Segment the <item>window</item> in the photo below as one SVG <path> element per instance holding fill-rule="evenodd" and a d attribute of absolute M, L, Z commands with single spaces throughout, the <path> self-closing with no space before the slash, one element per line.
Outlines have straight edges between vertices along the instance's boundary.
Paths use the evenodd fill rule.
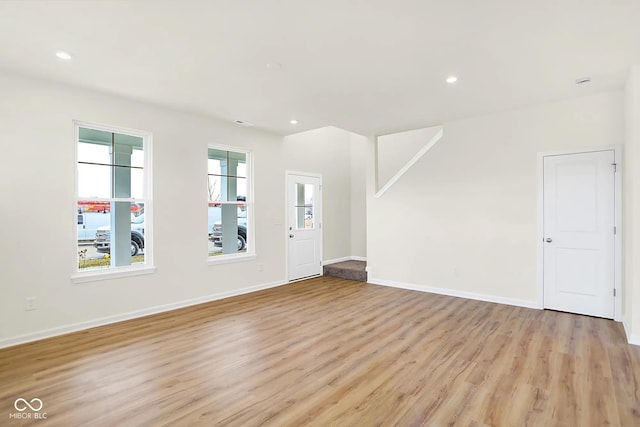
<path fill-rule="evenodd" d="M 313 192 L 314 188 L 314 184 L 296 183 L 296 203 L 295 207 L 296 211 L 296 230 L 314 229 L 314 196 Z"/>
<path fill-rule="evenodd" d="M 251 152 L 228 148 L 211 146 L 208 150 L 208 224 L 209 246 L 208 254 L 210 260 L 220 260 L 239 257 L 253 253 L 253 245 L 250 220 L 251 204 Z"/>
<path fill-rule="evenodd" d="M 148 167 L 150 136 L 141 132 L 123 131 L 117 129 L 76 123 L 76 149 L 77 157 L 76 180 L 77 210 L 74 214 L 77 219 L 77 272 L 94 273 L 117 271 L 133 271 L 151 265 L 149 171 Z"/>

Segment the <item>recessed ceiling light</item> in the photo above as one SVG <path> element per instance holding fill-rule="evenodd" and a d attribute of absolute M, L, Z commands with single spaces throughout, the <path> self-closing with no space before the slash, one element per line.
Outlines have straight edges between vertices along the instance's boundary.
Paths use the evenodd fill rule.
<path fill-rule="evenodd" d="M 282 64 L 275 62 L 271 62 L 273 63 L 267 63 L 266 65 L 267 69 L 274 70 L 281 70 L 282 68 Z"/>
<path fill-rule="evenodd" d="M 591 78 L 589 77 L 583 77 L 576 79 L 575 83 L 578 85 L 589 83 L 591 82 Z"/>
<path fill-rule="evenodd" d="M 58 51 L 57 53 L 56 51 L 56 55 L 59 59 L 66 60 L 70 60 L 72 57 L 70 53 L 63 51 Z"/>
<path fill-rule="evenodd" d="M 446 82 L 450 84 L 456 83 L 458 79 L 457 77 L 452 75 L 446 78 Z"/>
<path fill-rule="evenodd" d="M 298 120 L 294 119 L 292 119 L 291 121 L 290 119 L 290 124 L 294 125 L 298 124 Z"/>

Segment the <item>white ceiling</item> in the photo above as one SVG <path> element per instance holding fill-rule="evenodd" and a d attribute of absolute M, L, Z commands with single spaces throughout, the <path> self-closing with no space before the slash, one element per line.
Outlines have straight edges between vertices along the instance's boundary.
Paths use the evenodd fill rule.
<path fill-rule="evenodd" d="M 640 0 L 317 0 L 234 0 L 10 1 L 0 1 L 0 68 L 96 89 L 233 121 L 239 119 L 254 123 L 257 127 L 285 134 L 331 125 L 370 136 L 438 124 L 444 121 L 621 88 L 631 65 L 640 64 Z M 72 52 L 74 59 L 65 63 L 54 56 L 57 49 Z M 576 77 L 592 76 L 592 84 L 576 86 Z M 450 73 L 460 77 L 453 87 L 443 81 Z M 268 69 L 267 63 L 282 63 L 282 69 Z M 291 118 L 300 120 L 296 127 L 288 123 Z"/>

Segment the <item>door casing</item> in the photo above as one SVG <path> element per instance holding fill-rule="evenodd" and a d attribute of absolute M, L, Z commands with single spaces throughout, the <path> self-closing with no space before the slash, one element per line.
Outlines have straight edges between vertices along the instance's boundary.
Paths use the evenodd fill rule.
<path fill-rule="evenodd" d="M 616 172 L 614 178 L 614 219 L 616 230 L 614 237 L 614 284 L 616 291 L 614 299 L 614 321 L 622 321 L 622 296 L 623 292 L 622 285 L 622 235 L 623 231 L 622 224 L 622 145 L 608 145 L 606 146 L 597 146 L 580 149 L 564 150 L 538 153 L 537 166 L 537 231 L 536 235 L 537 247 L 537 305 L 539 309 L 544 309 L 544 211 L 543 194 L 544 157 L 549 156 L 566 155 L 595 152 L 609 150 L 613 150 L 616 166 Z"/>

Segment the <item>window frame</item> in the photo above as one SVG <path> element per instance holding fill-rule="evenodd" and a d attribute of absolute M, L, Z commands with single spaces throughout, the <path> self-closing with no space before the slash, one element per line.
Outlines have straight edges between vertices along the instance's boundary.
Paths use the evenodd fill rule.
<path fill-rule="evenodd" d="M 211 256 L 207 249 L 207 265 L 217 265 L 252 260 L 257 258 L 256 252 L 254 210 L 254 158 L 252 150 L 240 147 L 218 144 L 207 144 L 205 168 L 207 179 L 207 186 L 204 190 L 207 195 L 207 210 L 209 200 L 208 186 L 209 168 L 208 170 L 209 149 L 211 149 L 244 154 L 246 161 L 246 197 L 245 204 L 246 208 L 247 232 L 246 252 Z"/>
<path fill-rule="evenodd" d="M 81 283 L 123 277 L 127 277 L 153 273 L 155 269 L 153 258 L 153 214 L 152 151 L 152 132 L 77 120 L 73 120 L 74 132 L 74 159 L 73 200 L 74 223 L 73 228 L 73 262 L 71 279 L 73 283 Z M 79 270 L 78 263 L 77 214 L 78 208 L 78 202 L 84 198 L 79 197 L 78 146 L 80 134 L 80 127 L 94 130 L 120 134 L 142 138 L 144 159 L 143 174 L 143 197 L 145 213 L 145 228 L 144 233 L 145 241 L 144 263 L 126 266 L 84 270 Z M 103 200 L 97 197 L 96 200 Z M 109 200 L 114 198 L 110 196 Z"/>

